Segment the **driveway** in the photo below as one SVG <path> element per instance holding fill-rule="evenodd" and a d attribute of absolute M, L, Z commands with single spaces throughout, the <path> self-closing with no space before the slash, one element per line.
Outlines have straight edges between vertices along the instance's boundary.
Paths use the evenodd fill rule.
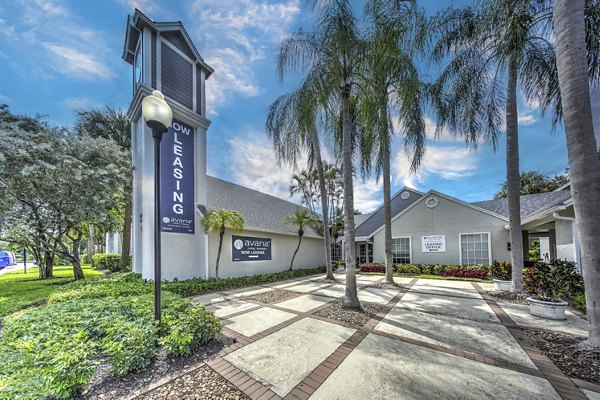
<path fill-rule="evenodd" d="M 333 305 L 344 293 L 344 275 L 337 275 L 339 282 L 335 284 L 328 283 L 321 277 L 312 277 L 197 297 L 196 301 L 203 303 L 221 319 L 225 334 L 237 338 L 236 344 L 226 348 L 208 365 L 252 399 L 501 399 L 599 399 L 600 393 L 579 388 L 533 345 L 522 331 L 522 325 L 576 334 L 585 334 L 586 322 L 571 314 L 568 320 L 550 324 L 530 316 L 518 305 L 496 303 L 486 292 L 487 286 L 468 282 L 398 278 L 399 290 L 376 287 L 381 276 L 358 276 L 359 297 L 364 305 L 371 304 L 380 310 L 362 326 L 329 318 L 322 311 Z M 255 300 L 257 295 L 284 295 L 281 300 L 267 304 Z"/>

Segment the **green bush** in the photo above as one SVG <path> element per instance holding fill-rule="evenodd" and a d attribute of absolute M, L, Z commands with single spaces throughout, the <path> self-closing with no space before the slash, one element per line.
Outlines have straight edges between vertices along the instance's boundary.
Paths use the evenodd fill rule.
<path fill-rule="evenodd" d="M 578 293 L 571 297 L 570 302 L 573 307 L 578 310 L 584 313 L 588 312 L 587 311 L 586 306 L 586 300 L 585 295 L 583 292 L 579 293 Z"/>
<path fill-rule="evenodd" d="M 446 268 L 446 266 L 444 265 L 436 265 L 433 267 L 433 271 L 434 275 L 438 275 L 441 276 L 445 270 Z"/>
<path fill-rule="evenodd" d="M 136 296 L 120 297 L 107 296 L 63 301 L 43 307 L 29 309 L 6 316 L 0 343 L 0 398 L 43 398 L 49 395 L 59 398 L 67 398 L 78 394 L 85 388 L 95 370 L 97 358 L 101 355 L 108 357 L 113 375 L 122 375 L 134 370 L 146 367 L 157 353 L 158 339 L 157 331 L 153 318 L 153 294 L 145 294 Z M 194 305 L 172 293 L 164 293 L 162 307 L 164 319 L 169 322 L 163 325 L 163 334 L 168 338 L 191 338 L 180 343 L 176 353 L 168 339 L 164 343 L 169 354 L 190 354 L 199 345 L 212 340 L 220 331 L 220 322 L 201 305 Z M 35 391 L 33 396 L 30 390 L 30 386 Z"/>
<path fill-rule="evenodd" d="M 112 272 L 125 272 L 131 270 L 131 255 L 130 257 L 130 261 L 128 266 L 124 270 L 121 266 L 121 254 L 96 254 L 92 256 L 92 260 L 91 264 L 92 268 L 99 270 L 108 270 Z"/>
<path fill-rule="evenodd" d="M 576 272 L 576 264 L 567 260 L 552 259 L 548 263 L 540 262 L 535 263 L 534 267 L 528 268 L 524 270 L 524 288 L 527 293 L 538 295 L 541 299 L 550 301 L 567 300 L 584 291 L 583 277 Z"/>
<path fill-rule="evenodd" d="M 507 281 L 512 280 L 512 265 L 510 261 L 503 261 L 501 262 L 496 260 L 495 259 L 490 267 L 490 276 L 494 279 Z"/>
<path fill-rule="evenodd" d="M 421 268 L 421 273 L 427 275 L 432 275 L 433 273 L 433 266 L 431 265 L 422 265 Z"/>

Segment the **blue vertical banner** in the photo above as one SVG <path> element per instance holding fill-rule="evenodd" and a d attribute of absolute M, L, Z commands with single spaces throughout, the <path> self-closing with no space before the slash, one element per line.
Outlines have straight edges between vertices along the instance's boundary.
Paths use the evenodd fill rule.
<path fill-rule="evenodd" d="M 174 120 L 167 132 L 163 136 L 161 144 L 161 169 L 160 173 L 161 211 L 161 231 L 175 233 L 195 233 L 194 186 L 194 129 L 180 122 Z"/>

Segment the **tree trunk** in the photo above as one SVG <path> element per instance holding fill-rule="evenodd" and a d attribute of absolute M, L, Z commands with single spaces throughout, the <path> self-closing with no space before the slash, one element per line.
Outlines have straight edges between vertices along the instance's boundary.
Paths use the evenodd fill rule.
<path fill-rule="evenodd" d="M 588 343 L 600 347 L 600 162 L 596 153 L 597 145 L 594 132 L 590 99 L 586 53 L 584 19 L 584 0 L 556 0 L 554 4 L 554 19 L 559 85 L 561 94 L 569 161 L 571 188 L 576 218 L 576 223 L 580 241 L 581 265 L 584 279 L 588 321 L 590 325 Z"/>
<path fill-rule="evenodd" d="M 130 256 L 131 233 L 132 217 L 132 205 L 131 182 L 128 182 L 124 187 L 124 197 L 125 203 L 124 218 L 122 232 L 122 238 L 121 267 L 122 271 L 128 271 L 131 269 Z"/>
<path fill-rule="evenodd" d="M 88 227 L 88 231 L 87 250 L 87 259 L 88 263 L 91 263 L 92 258 L 95 253 L 95 246 L 96 242 L 95 237 L 95 231 L 94 226 L 90 224 Z"/>
<path fill-rule="evenodd" d="M 77 239 L 73 241 L 72 260 L 71 260 L 73 268 L 74 278 L 76 281 L 85 279 L 83 273 L 81 266 L 80 256 L 80 252 L 79 248 L 81 239 Z"/>
<path fill-rule="evenodd" d="M 304 235 L 300 234 L 299 235 L 299 239 L 297 247 L 294 252 L 291 261 L 289 271 L 292 271 L 293 269 L 293 263 L 296 256 L 298 252 L 301 245 L 302 237 Z"/>
<path fill-rule="evenodd" d="M 355 243 L 355 226 L 353 196 L 353 164 L 352 137 L 349 100 L 350 94 L 350 86 L 346 83 L 341 92 L 343 130 L 343 169 L 344 191 L 344 205 L 345 211 L 344 215 L 345 223 L 345 254 L 346 274 L 345 295 L 343 299 L 344 307 L 361 308 L 361 304 L 358 298 L 356 282 L 355 257 L 356 248 Z"/>
<path fill-rule="evenodd" d="M 507 140 L 506 153 L 507 177 L 507 198 L 508 202 L 511 248 L 512 276 L 512 288 L 513 292 L 523 292 L 523 277 L 522 272 L 524 261 L 520 209 L 520 183 L 519 160 L 518 129 L 517 100 L 517 61 L 516 56 L 513 52 L 510 56 L 508 67 L 507 97 L 506 112 L 506 136 Z"/>
<path fill-rule="evenodd" d="M 327 192 L 325 175 L 321 156 L 319 139 L 316 130 L 313 130 L 311 136 L 312 148 L 319 179 L 319 186 L 323 219 L 325 252 L 326 262 L 326 279 L 335 279 L 333 274 L 331 256 L 331 236 L 329 226 L 328 192 Z"/>
<path fill-rule="evenodd" d="M 219 278 L 219 264 L 221 255 L 222 245 L 224 234 L 224 229 L 221 229 L 219 233 L 219 243 L 215 270 L 216 278 Z"/>
<path fill-rule="evenodd" d="M 384 108 L 382 116 L 382 131 L 380 136 L 381 146 L 384 146 L 383 166 L 382 170 L 383 178 L 384 221 L 385 260 L 386 266 L 386 283 L 390 284 L 394 284 L 393 273 L 392 240 L 392 229 L 391 194 L 391 181 L 390 154 L 389 143 L 386 138 L 389 128 L 387 124 L 387 112 Z M 387 99 L 384 104 L 387 104 Z"/>

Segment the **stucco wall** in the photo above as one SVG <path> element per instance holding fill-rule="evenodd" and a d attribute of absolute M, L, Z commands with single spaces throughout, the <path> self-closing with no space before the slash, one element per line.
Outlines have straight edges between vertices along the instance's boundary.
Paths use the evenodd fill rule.
<path fill-rule="evenodd" d="M 223 245 L 219 269 L 219 277 L 233 277 L 283 271 L 289 269 L 291 259 L 298 242 L 298 236 L 246 230 L 241 233 L 234 233 L 230 230 L 227 230 L 223 239 Z M 232 234 L 239 235 L 272 239 L 272 259 L 268 261 L 232 261 Z M 325 265 L 325 252 L 322 238 L 316 238 L 304 237 L 300 248 L 294 262 L 294 269 L 310 268 Z M 209 276 L 214 278 L 219 238 L 217 233 L 210 233 L 208 238 L 209 246 Z"/>
<path fill-rule="evenodd" d="M 569 221 L 559 220 L 555 220 L 556 240 L 556 257 L 559 259 L 565 259 L 569 261 L 575 261 L 573 238 L 572 223 Z"/>
<path fill-rule="evenodd" d="M 433 195 L 438 199 L 438 205 L 432 209 L 425 205 L 425 201 L 421 201 L 402 215 L 392 223 L 392 237 L 411 237 L 411 262 L 421 264 L 460 264 L 459 234 L 490 232 L 491 246 L 491 259 L 501 261 L 510 260 L 510 253 L 507 249 L 507 242 L 509 242 L 509 232 L 503 228 L 509 222 L 437 195 Z M 446 252 L 440 253 L 423 253 L 421 247 L 421 237 L 428 235 L 446 235 Z M 384 262 L 384 233 L 383 229 L 374 236 L 374 256 L 375 262 Z M 431 197 L 426 195 L 425 199 Z"/>

